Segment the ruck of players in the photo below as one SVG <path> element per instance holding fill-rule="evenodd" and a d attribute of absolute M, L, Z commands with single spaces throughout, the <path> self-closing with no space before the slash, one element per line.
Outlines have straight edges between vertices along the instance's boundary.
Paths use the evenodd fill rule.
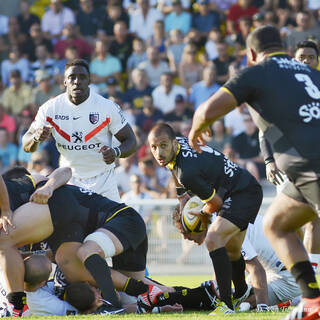
<path fill-rule="evenodd" d="M 59 167 L 49 170 L 12 165 L 0 175 L 0 251 L 1 317 L 23 317 L 33 315 L 67 315 L 86 314 L 107 315 L 200 312 L 222 320 L 242 312 L 255 312 L 255 320 L 272 312 L 280 312 L 283 320 L 307 320 L 320 319 L 320 291 L 316 276 L 320 259 L 320 116 L 320 80 L 317 43 L 307 39 L 297 43 L 293 58 L 286 52 L 278 29 L 270 25 L 255 27 L 246 37 L 246 66 L 239 70 L 198 105 L 188 128 L 178 128 L 176 121 L 147 117 L 155 114 L 149 94 L 143 97 L 145 117 L 138 131 L 129 120 L 131 112 L 119 105 L 116 99 L 105 98 L 90 85 L 98 79 L 91 71 L 92 67 L 83 59 L 73 59 L 65 64 L 63 83 L 66 91 L 44 102 L 20 139 L 22 147 L 27 154 L 37 155 L 50 140 L 60 154 Z M 175 231 L 190 244 L 205 247 L 211 273 L 207 280 L 191 288 L 182 283 L 178 286 L 161 283 L 148 272 L 148 255 L 153 218 L 146 206 L 133 203 L 136 199 L 151 202 L 156 193 L 163 201 L 173 197 L 178 205 L 163 213 L 158 227 L 162 245 L 155 249 L 159 255 L 169 250 L 165 231 L 168 219 Z M 236 137 L 219 139 L 219 129 L 230 114 L 243 109 L 244 131 Z M 263 210 L 265 184 L 274 191 L 270 206 Z M 173 79 L 172 73 L 162 72 L 161 84 L 165 88 Z M 187 96 L 178 92 L 174 104 L 184 103 Z M 107 86 L 117 84 L 119 79 L 106 77 Z M 204 70 L 207 77 L 218 68 L 210 66 Z M 188 98 L 197 96 L 199 88 L 193 87 Z M 250 156 L 241 155 L 237 147 L 247 150 Z M 222 140 L 227 141 L 222 149 L 218 147 Z M 132 164 L 136 156 L 139 166 Z M 259 150 L 258 154 L 249 153 L 254 149 Z"/>

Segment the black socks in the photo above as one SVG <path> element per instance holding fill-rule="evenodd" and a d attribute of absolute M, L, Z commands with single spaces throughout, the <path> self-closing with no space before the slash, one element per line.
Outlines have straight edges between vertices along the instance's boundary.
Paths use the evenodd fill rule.
<path fill-rule="evenodd" d="M 124 288 L 123 287 L 123 291 L 129 295 L 133 296 L 137 296 L 147 291 L 149 287 L 149 286 L 142 281 L 139 281 L 132 278 L 129 278 Z"/>

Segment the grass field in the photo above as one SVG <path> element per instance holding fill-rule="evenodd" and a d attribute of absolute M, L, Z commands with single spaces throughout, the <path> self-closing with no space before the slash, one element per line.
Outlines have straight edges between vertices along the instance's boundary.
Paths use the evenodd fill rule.
<path fill-rule="evenodd" d="M 277 313 L 241 313 L 233 315 L 223 316 L 208 316 L 208 312 L 185 312 L 187 313 L 171 314 L 162 314 L 140 315 L 133 314 L 127 315 L 115 316 L 111 316 L 112 319 L 142 319 L 149 320 L 153 319 L 166 320 L 198 320 L 210 319 L 221 320 L 230 319 L 253 320 L 255 319 L 260 320 L 267 320 L 272 319 L 276 320 L 280 319 L 284 317 L 286 313 L 281 312 Z M 190 287 L 197 287 L 202 282 L 211 278 L 211 275 L 194 275 L 190 276 L 182 275 L 176 275 L 174 276 L 157 276 L 151 277 L 155 280 L 167 285 L 171 286 L 178 285 Z M 57 317 L 51 316 L 47 317 L 43 316 L 44 317 L 28 317 L 28 320 L 38 319 L 45 320 L 51 320 L 72 319 L 74 316 L 62 317 Z M 85 319 L 95 320 L 100 319 L 110 318 L 110 316 L 103 316 L 85 315 L 83 316 L 75 316 L 76 320 Z"/>

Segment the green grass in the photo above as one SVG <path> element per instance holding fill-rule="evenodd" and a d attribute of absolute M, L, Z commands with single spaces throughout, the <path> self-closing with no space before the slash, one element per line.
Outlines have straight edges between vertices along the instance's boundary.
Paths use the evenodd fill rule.
<path fill-rule="evenodd" d="M 164 320 L 200 320 L 204 319 L 223 320 L 227 319 L 256 320 L 269 320 L 273 319 L 276 320 L 281 319 L 287 314 L 282 312 L 276 313 L 243 313 L 226 316 L 216 316 L 208 317 L 208 312 L 185 312 L 187 313 L 171 314 L 160 314 L 142 315 L 132 314 L 117 316 L 100 316 L 90 315 L 61 317 L 49 316 L 28 317 L 28 320 L 38 319 L 45 320 L 57 320 L 66 319 L 71 320 L 75 317 L 76 320 L 85 319 L 95 320 L 106 319 L 135 319 L 140 319 L 151 320 L 155 319 Z M 180 285 L 178 286 L 197 287 L 202 282 L 211 278 L 210 275 L 176 275 L 172 276 L 154 276 L 153 279 L 169 286 Z"/>

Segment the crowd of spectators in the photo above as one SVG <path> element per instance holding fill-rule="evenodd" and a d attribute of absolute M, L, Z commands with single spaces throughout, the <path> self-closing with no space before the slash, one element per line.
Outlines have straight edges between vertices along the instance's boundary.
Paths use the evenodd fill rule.
<path fill-rule="evenodd" d="M 91 75 L 91 89 L 116 102 L 122 107 L 128 120 L 135 130 L 139 145 L 138 151 L 133 158 L 120 160 L 121 167 L 117 168 L 120 192 L 127 197 L 170 197 L 171 191 L 168 171 L 155 166 L 145 141 L 149 130 L 157 121 L 166 121 L 172 125 L 177 134 L 188 135 L 194 110 L 233 75 L 246 65 L 245 48 L 246 37 L 253 28 L 266 24 L 270 24 L 279 28 L 287 50 L 291 55 L 299 41 L 309 39 L 320 42 L 320 1 L 315 0 L 117 0 L 21 0 L 19 10 L 15 16 L 0 15 L 0 64 L 1 70 L 0 93 L 0 172 L 16 164 L 24 165 L 35 171 L 47 172 L 58 165 L 58 155 L 52 140 L 43 144 L 39 152 L 27 154 L 21 149 L 21 137 L 30 125 L 40 105 L 64 91 L 63 78 L 65 62 L 81 57 L 89 62 Z M 227 154 L 230 158 L 248 169 L 259 179 L 264 176 L 264 167 L 259 148 L 257 129 L 248 114 L 246 105 L 242 105 L 212 126 L 213 137 L 208 137 L 208 144 Z"/>

